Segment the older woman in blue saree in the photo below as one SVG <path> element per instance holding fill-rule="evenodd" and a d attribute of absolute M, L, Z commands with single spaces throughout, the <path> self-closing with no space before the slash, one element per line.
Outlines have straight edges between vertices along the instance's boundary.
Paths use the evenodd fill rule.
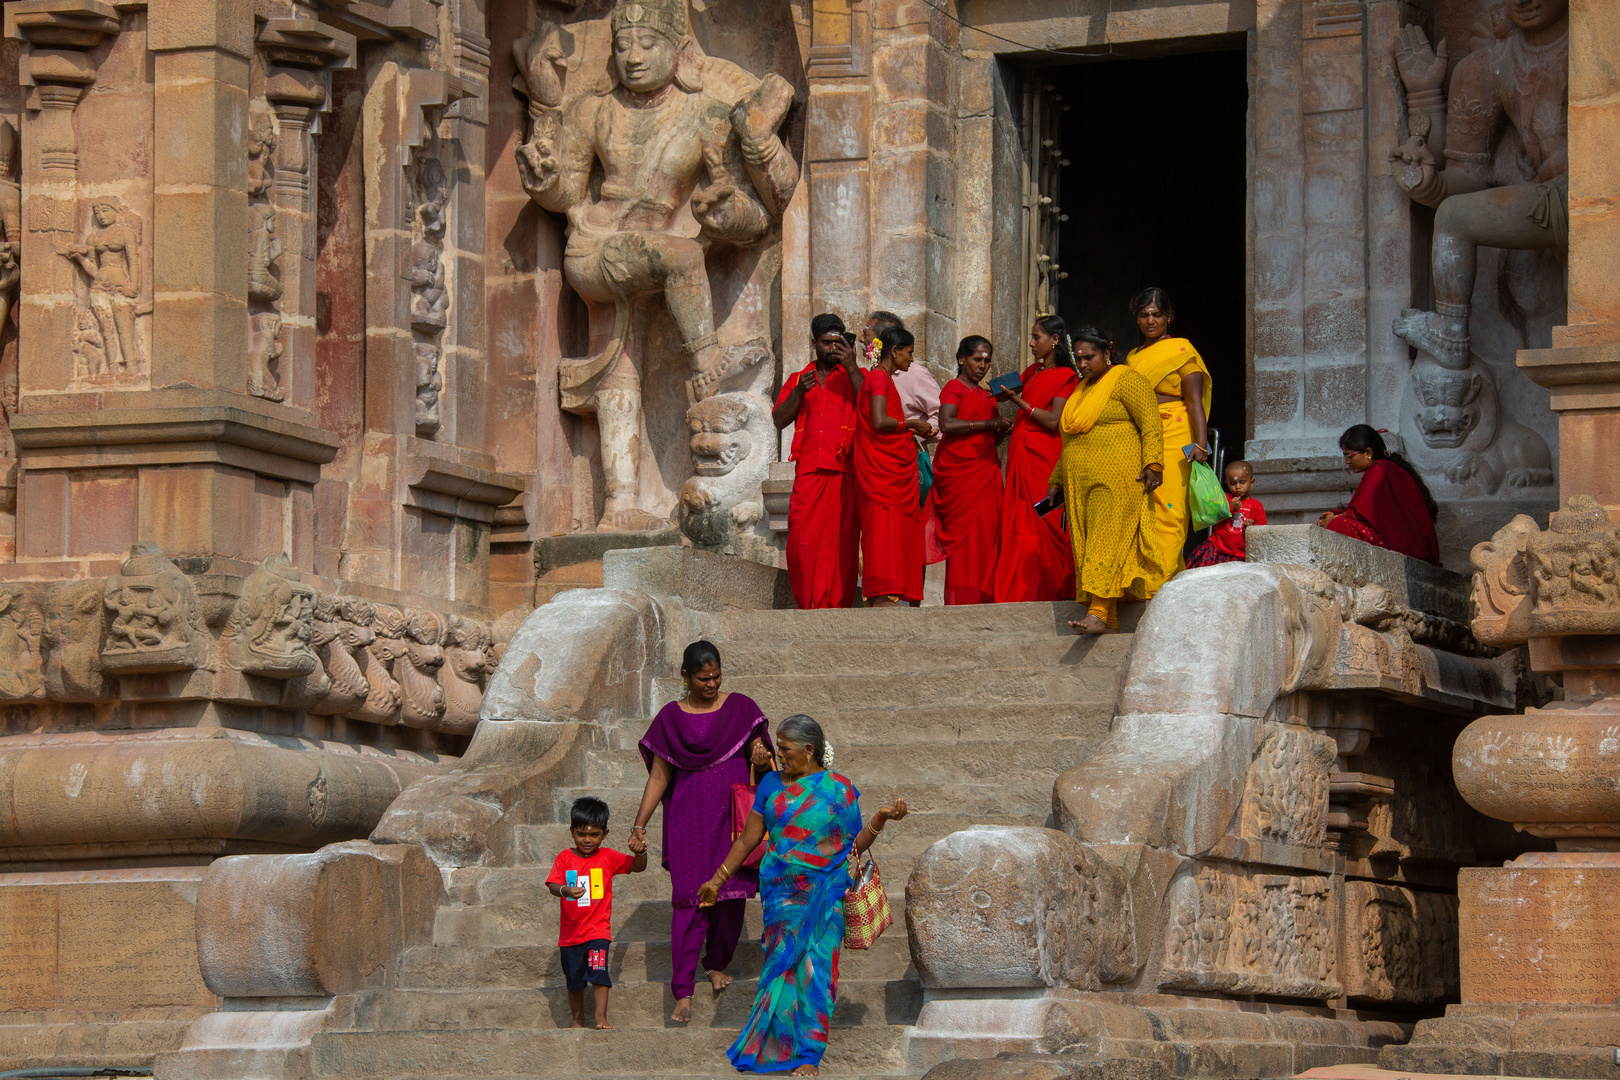
<path fill-rule="evenodd" d="M 793 1075 L 816 1075 L 827 1044 L 837 987 L 839 956 L 845 929 L 843 898 L 851 883 L 851 860 L 869 848 L 889 821 L 905 817 L 908 811 L 902 798 L 875 813 L 871 822 L 863 826 L 855 786 L 846 778 L 825 768 L 829 754 L 821 728 L 810 717 L 798 715 L 781 722 L 776 745 L 779 770 L 763 778 L 743 831 L 715 875 L 700 888 L 699 905 L 713 904 L 722 886 L 764 838 L 770 841 L 759 872 L 765 929 L 765 959 L 754 1009 L 727 1055 L 740 1072 L 789 1072 Z"/>

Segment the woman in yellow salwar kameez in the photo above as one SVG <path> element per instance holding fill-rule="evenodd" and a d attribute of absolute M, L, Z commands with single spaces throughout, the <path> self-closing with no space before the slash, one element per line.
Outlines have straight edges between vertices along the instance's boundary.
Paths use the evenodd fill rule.
<path fill-rule="evenodd" d="M 1074 350 L 1082 381 L 1070 397 L 1061 417 L 1062 451 L 1050 481 L 1049 498 L 1063 496 L 1076 567 L 1077 599 L 1089 606 L 1086 616 L 1069 624 L 1078 634 L 1093 635 L 1118 632 L 1117 602 L 1123 595 L 1145 600 L 1166 576 L 1155 525 L 1152 493 L 1162 482 L 1163 439 L 1159 413 L 1150 384 L 1130 367 L 1111 365 L 1112 342 L 1092 327 L 1073 334 Z"/>
<path fill-rule="evenodd" d="M 1154 495 L 1156 529 L 1165 564 L 1165 576 L 1151 585 L 1150 596 L 1184 567 L 1183 554 L 1191 520 L 1188 499 L 1192 461 L 1208 462 L 1208 415 L 1212 397 L 1212 379 L 1202 359 L 1188 340 L 1168 336 L 1175 312 L 1167 293 L 1155 287 L 1142 290 L 1131 306 L 1144 343 L 1127 356 L 1129 366 L 1142 375 L 1155 392 L 1163 434 L 1164 480 Z M 1182 448 L 1193 445 L 1190 459 Z"/>

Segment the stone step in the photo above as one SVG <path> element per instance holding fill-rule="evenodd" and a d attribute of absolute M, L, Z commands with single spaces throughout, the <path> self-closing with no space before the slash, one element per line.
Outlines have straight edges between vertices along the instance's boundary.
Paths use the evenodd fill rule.
<path fill-rule="evenodd" d="M 724 1053 L 738 1033 L 726 1028 L 703 1027 L 683 1030 L 627 1029 L 600 1032 L 588 1029 L 463 1029 L 452 1031 L 380 1032 L 342 1032 L 319 1035 L 312 1044 L 313 1076 L 356 1080 L 407 1077 L 476 1077 L 527 1076 L 551 1078 L 574 1075 L 725 1076 L 734 1074 Z M 905 1060 L 909 1028 L 895 1025 L 874 1025 L 834 1032 L 821 1070 L 824 1075 L 887 1077 L 915 1075 Z"/>
<path fill-rule="evenodd" d="M 849 674 L 839 673 L 776 675 L 728 674 L 723 685 L 728 691 L 746 694 L 755 700 L 768 717 L 778 720 L 792 714 L 861 709 L 904 709 L 933 706 L 984 707 L 990 716 L 996 706 L 1021 703 L 1088 703 L 1117 697 L 1119 681 L 1118 669 L 1109 665 L 959 670 L 934 674 Z"/>
<path fill-rule="evenodd" d="M 895 797 L 904 797 L 912 814 L 938 813 L 985 821 L 1000 816 L 1039 819 L 1037 823 L 1044 823 L 1050 815 L 1053 783 L 1063 769 L 1047 766 L 1040 773 L 1008 777 L 998 782 L 976 783 L 886 783 L 881 775 L 874 784 L 862 774 L 852 778 L 862 793 L 862 811 L 869 817 L 877 808 Z M 611 845 L 624 851 L 623 843 L 644 789 L 639 783 L 634 788 L 558 788 L 553 791 L 554 820 L 565 821 L 572 801 L 587 794 L 604 800 L 610 806 Z"/>
<path fill-rule="evenodd" d="M 536 988 L 563 984 L 560 954 L 556 944 L 496 947 L 428 945 L 406 949 L 401 959 L 398 980 L 399 988 L 425 990 L 475 990 L 483 988 Z M 869 951 L 843 950 L 839 973 L 853 979 L 906 979 L 911 961 L 902 917 Z M 668 939 L 612 942 L 608 969 L 615 983 L 664 983 L 672 976 Z M 739 977 L 756 978 L 762 969 L 763 951 L 756 940 L 742 940 L 728 972 Z M 891 907 L 899 917 L 900 911 L 891 898 Z"/>
<path fill-rule="evenodd" d="M 354 1030 L 453 1030 L 461 1028 L 566 1028 L 572 1023 L 566 987 L 559 979 L 555 985 L 518 989 L 368 991 L 360 996 L 355 1005 Z M 833 1018 L 834 1027 L 846 1028 L 869 1024 L 914 1024 L 922 1005 L 922 990 L 915 980 L 872 980 L 841 978 Z M 609 1016 L 615 1027 L 679 1028 L 668 1019 L 675 1000 L 667 983 L 617 983 L 610 993 Z M 692 1005 L 692 1028 L 719 1026 L 739 1031 L 752 1009 L 758 990 L 757 978 L 739 978 L 721 994 L 714 994 L 700 969 Z M 595 1015 L 589 995 L 585 1010 L 588 1021 Z"/>
<path fill-rule="evenodd" d="M 77 1019 L 67 1023 L 51 1022 L 51 1015 L 27 1012 L 1 1014 L 7 1022 L 0 1025 L 0 1072 L 47 1066 L 85 1066 L 131 1068 L 149 1064 L 157 1053 L 178 1049 L 197 1010 L 134 1010 L 128 1019 L 112 1015 L 97 1020 Z M 142 1018 L 141 1013 L 163 1011 L 189 1014 L 182 1017 Z"/>
<path fill-rule="evenodd" d="M 812 714 L 838 746 L 893 745 L 901 735 L 912 745 L 983 741 L 1042 740 L 1056 735 L 1091 738 L 1099 742 L 1106 734 L 1114 714 L 1117 689 L 1093 699 L 1056 705 L 1052 703 L 998 703 L 991 706 L 937 705 L 921 708 L 826 709 Z M 651 720 L 622 721 L 610 748 L 635 751 Z M 769 715 L 774 727 L 785 715 Z"/>
<path fill-rule="evenodd" d="M 840 753 L 838 735 L 829 730 L 827 734 L 835 750 L 835 770 L 849 777 L 864 794 L 898 784 L 983 784 L 1026 783 L 1038 777 L 1048 784 L 1063 771 L 1078 763 L 1097 744 L 1095 739 L 1051 735 L 1039 741 L 1012 740 L 847 747 Z M 594 751 L 586 754 L 584 786 L 608 789 L 644 786 L 648 773 L 638 750 Z"/>
<path fill-rule="evenodd" d="M 1071 633 L 1066 622 L 1084 617 L 1085 608 L 1071 601 L 944 607 L 786 611 L 727 610 L 722 614 L 720 646 L 724 657 L 725 643 L 738 641 L 799 643 L 822 640 L 852 640 L 921 642 L 947 640 L 973 634 L 1009 634 L 1058 637 Z M 1121 630 L 1128 634 L 1133 632 L 1147 605 L 1133 602 L 1120 605 Z"/>
<path fill-rule="evenodd" d="M 720 645 L 725 676 L 882 674 L 900 676 L 932 676 L 966 670 L 1096 667 L 1119 668 L 1127 661 L 1133 636 L 1128 634 L 1079 638 L 1065 629 L 1063 634 L 1041 637 L 1018 634 L 971 633 L 960 637 L 911 642 L 899 649 L 874 649 L 872 641 L 842 638 L 801 642 L 737 640 Z"/>

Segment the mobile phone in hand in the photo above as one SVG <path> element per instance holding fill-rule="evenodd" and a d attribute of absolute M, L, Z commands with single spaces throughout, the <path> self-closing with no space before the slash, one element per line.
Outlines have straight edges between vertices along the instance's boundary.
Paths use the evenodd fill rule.
<path fill-rule="evenodd" d="M 1048 514 L 1053 510 L 1063 505 L 1063 499 L 1060 495 L 1056 500 L 1049 496 L 1034 504 L 1033 509 L 1037 516 L 1043 517 Z"/>

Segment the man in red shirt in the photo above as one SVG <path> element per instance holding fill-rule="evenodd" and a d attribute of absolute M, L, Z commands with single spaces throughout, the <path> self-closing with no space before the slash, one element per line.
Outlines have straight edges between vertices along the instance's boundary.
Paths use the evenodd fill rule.
<path fill-rule="evenodd" d="M 797 465 L 790 505 L 786 555 L 791 586 L 799 609 L 852 607 L 858 579 L 858 526 L 853 455 L 856 423 L 855 404 L 861 373 L 841 318 L 823 313 L 812 321 L 811 334 L 816 360 L 787 379 L 772 416 L 778 429 L 795 424 L 791 458 Z"/>
<path fill-rule="evenodd" d="M 574 1027 L 584 1027 L 584 990 L 587 984 L 594 986 L 596 1029 L 608 1030 L 607 1000 L 611 982 L 606 962 L 611 943 L 612 882 L 615 875 L 645 871 L 648 851 L 643 837 L 633 832 L 628 843 L 634 856 L 601 847 L 608 830 L 609 808 L 602 800 L 587 796 L 575 801 L 571 809 L 571 833 L 575 848 L 560 852 L 547 879 L 548 891 L 561 899 L 559 943 Z"/>

